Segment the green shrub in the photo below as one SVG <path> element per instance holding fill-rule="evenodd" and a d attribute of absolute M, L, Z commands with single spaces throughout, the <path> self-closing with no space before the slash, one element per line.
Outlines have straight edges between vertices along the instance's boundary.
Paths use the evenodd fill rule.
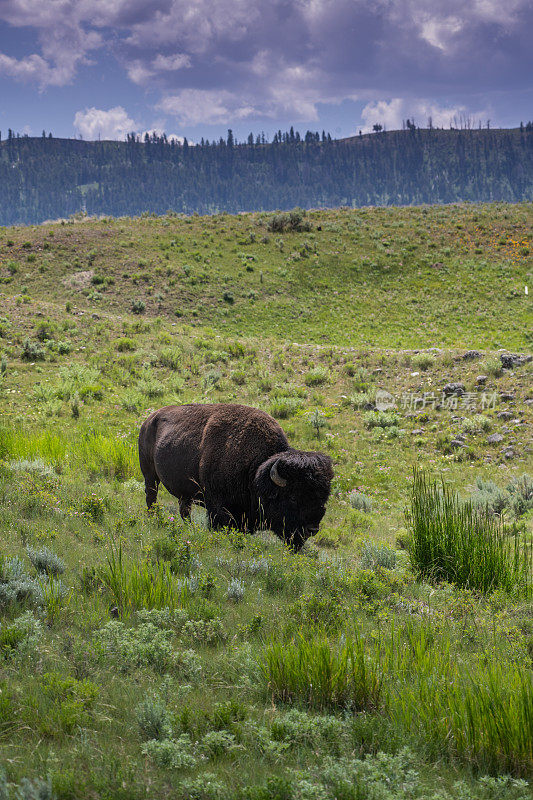
<path fill-rule="evenodd" d="M 135 314 L 141 314 L 145 312 L 146 308 L 146 303 L 141 299 L 134 299 L 131 304 L 131 311 Z"/>
<path fill-rule="evenodd" d="M 273 643 L 263 652 L 260 665 L 266 689 L 275 701 L 297 703 L 320 709 L 335 708 L 349 708 L 355 711 L 374 709 L 380 705 L 382 682 L 379 667 L 367 658 L 361 640 L 348 640 L 336 647 L 323 639 L 302 639 L 293 644 Z"/>
<path fill-rule="evenodd" d="M 93 492 L 90 494 L 82 498 L 80 505 L 80 511 L 88 516 L 96 522 L 101 523 L 105 517 L 106 507 L 104 500 Z"/>
<path fill-rule="evenodd" d="M 159 363 L 163 366 L 173 371 L 178 371 L 180 366 L 181 360 L 181 355 L 180 351 L 174 350 L 167 348 L 159 353 Z"/>
<path fill-rule="evenodd" d="M 117 340 L 116 345 L 116 349 L 120 352 L 133 352 L 136 348 L 135 342 L 130 338 L 126 337 L 122 337 Z"/>
<path fill-rule="evenodd" d="M 21 360 L 32 361 L 39 361 L 45 359 L 45 352 L 41 345 L 26 338 L 23 343 L 23 347 L 21 355 Z"/>
<path fill-rule="evenodd" d="M 312 387 L 321 385 L 327 382 L 328 378 L 328 373 L 324 368 L 320 367 L 316 367 L 308 372 L 305 376 L 304 381 L 307 386 Z"/>
<path fill-rule="evenodd" d="M 55 327 L 52 322 L 43 320 L 38 323 L 36 329 L 36 337 L 40 342 L 44 342 L 53 338 Z"/>
<path fill-rule="evenodd" d="M 241 386 L 246 383 L 246 372 L 243 370 L 236 370 L 231 373 L 231 379 L 236 385 Z"/>
<path fill-rule="evenodd" d="M 415 472 L 408 517 L 411 530 L 409 542 L 409 554 L 414 568 L 422 577 L 437 581 L 445 580 L 460 586 L 486 592 L 498 588 L 508 592 L 523 591 L 529 593 L 532 561 L 532 548 L 526 543 L 521 543 L 517 536 L 511 537 L 507 536 L 500 519 L 489 516 L 470 502 L 463 502 L 449 487 L 432 482 L 422 472 Z"/>
<path fill-rule="evenodd" d="M 93 717 L 93 708 L 99 693 L 98 687 L 93 683 L 87 680 L 78 680 L 73 677 L 55 672 L 48 672 L 38 679 L 37 691 L 28 697 L 28 716 L 39 733 L 48 738 L 60 738 L 66 734 L 72 734 L 80 727 L 86 727 L 91 721 Z"/>
<path fill-rule="evenodd" d="M 72 346 L 70 342 L 66 341 L 58 341 L 55 346 L 56 352 L 60 355 L 65 355 L 71 353 Z"/>

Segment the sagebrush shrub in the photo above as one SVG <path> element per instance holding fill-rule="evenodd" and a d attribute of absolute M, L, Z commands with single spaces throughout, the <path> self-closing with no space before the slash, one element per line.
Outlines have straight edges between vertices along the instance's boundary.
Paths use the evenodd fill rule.
<path fill-rule="evenodd" d="M 172 728 L 168 711 L 165 702 L 159 695 L 145 697 L 135 709 L 135 714 L 141 737 L 144 740 L 162 740 L 171 738 L 172 734 Z"/>
<path fill-rule="evenodd" d="M 370 513 L 372 510 L 372 499 L 357 490 L 352 490 L 349 495 L 348 498 L 351 507 L 356 510 L 361 511 L 365 513 Z"/>
<path fill-rule="evenodd" d="M 43 595 L 42 586 L 39 581 L 31 577 L 26 573 L 24 565 L 22 561 L 16 557 L 7 557 L 0 560 L 0 608 L 6 608 L 16 603 L 24 605 L 25 604 L 35 607 L 40 607 L 43 603 Z"/>
<path fill-rule="evenodd" d="M 209 620 L 190 620 L 185 623 L 182 631 L 182 635 L 203 644 L 213 645 L 225 640 L 227 635 L 221 618 L 217 617 Z"/>
<path fill-rule="evenodd" d="M 28 546 L 26 549 L 27 556 L 37 571 L 56 577 L 64 572 L 66 567 L 65 562 L 51 550 L 45 546 L 41 548 L 35 548 Z"/>
<path fill-rule="evenodd" d="M 7 660 L 17 656 L 27 658 L 34 652 L 37 645 L 42 636 L 42 626 L 39 620 L 37 620 L 29 610 L 15 619 L 10 623 L 5 622 L 0 624 L 0 657 Z"/>
<path fill-rule="evenodd" d="M 377 545 L 367 541 L 363 546 L 361 553 L 360 562 L 363 569 L 373 569 L 376 567 L 382 567 L 388 569 L 394 569 L 397 562 L 397 555 L 396 551 L 385 545 Z"/>
<path fill-rule="evenodd" d="M 226 755 L 231 752 L 243 748 L 237 742 L 234 734 L 224 730 L 218 730 L 216 731 L 210 731 L 205 734 L 200 743 L 200 751 L 206 758 L 214 758 Z"/>
<path fill-rule="evenodd" d="M 183 734 L 177 739 L 152 740 L 145 743 L 142 747 L 142 754 L 149 757 L 158 765 L 167 768 L 178 770 L 189 769 L 195 767 L 197 763 L 197 759 L 194 754 L 193 744 L 188 734 Z"/>
<path fill-rule="evenodd" d="M 227 598 L 235 602 L 239 602 L 243 599 L 245 591 L 245 585 L 243 581 L 237 578 L 233 578 L 229 583 L 227 588 L 226 595 Z"/>

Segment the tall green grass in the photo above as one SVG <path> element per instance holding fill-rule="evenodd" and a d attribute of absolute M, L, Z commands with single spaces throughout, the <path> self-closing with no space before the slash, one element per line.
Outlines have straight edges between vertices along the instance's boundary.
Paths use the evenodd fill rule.
<path fill-rule="evenodd" d="M 275 642 L 265 649 L 259 664 L 267 687 L 274 700 L 299 704 L 318 709 L 339 708 L 350 708 L 356 711 L 376 709 L 380 703 L 382 680 L 379 664 L 366 658 L 362 640 L 349 640 L 338 646 L 331 645 L 326 639 L 308 639 L 300 638 L 297 642 L 288 644 Z"/>
<path fill-rule="evenodd" d="M 138 609 L 173 609 L 184 604 L 187 599 L 187 588 L 183 585 L 178 586 L 167 562 L 153 563 L 149 562 L 129 563 L 124 562 L 121 545 L 117 549 L 113 544 L 106 557 L 106 564 L 100 568 L 98 574 L 102 584 L 114 604 L 122 615 L 127 615 Z"/>
<path fill-rule="evenodd" d="M 93 428 L 80 427 L 79 431 L 67 435 L 53 431 L 27 432 L 20 428 L 5 425 L 0 427 L 0 459 L 29 458 L 41 457 L 45 462 L 61 468 L 67 461 L 73 467 L 107 478 L 125 479 L 138 475 L 139 471 L 137 450 L 136 446 L 130 439 L 118 437 Z"/>
<path fill-rule="evenodd" d="M 461 662 L 445 634 L 434 637 L 422 627 L 408 637 L 407 648 L 398 641 L 383 658 L 383 667 L 389 678 L 386 701 L 387 710 L 393 722 L 427 749 L 433 758 L 446 757 L 466 762 L 477 770 L 494 773 L 508 772 L 517 775 L 529 775 L 533 769 L 533 671 L 517 664 L 501 663 L 493 659 L 481 664 Z"/>
<path fill-rule="evenodd" d="M 412 564 L 421 577 L 434 581 L 449 581 L 461 587 L 487 592 L 498 588 L 510 593 L 531 594 L 531 584 L 533 549 L 516 535 L 508 535 L 501 520 L 468 501 L 464 501 L 444 483 L 440 484 L 430 479 L 422 472 L 416 471 L 414 477 L 410 506 L 407 516 L 411 531 L 408 548 Z"/>

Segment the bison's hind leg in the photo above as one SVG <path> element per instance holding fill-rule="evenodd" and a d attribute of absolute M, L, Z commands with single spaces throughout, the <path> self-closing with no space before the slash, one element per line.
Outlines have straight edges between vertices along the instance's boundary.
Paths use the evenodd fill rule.
<path fill-rule="evenodd" d="M 159 479 L 155 473 L 151 473 L 146 475 L 145 476 L 145 492 L 147 508 L 150 509 L 157 500 L 159 481 Z"/>

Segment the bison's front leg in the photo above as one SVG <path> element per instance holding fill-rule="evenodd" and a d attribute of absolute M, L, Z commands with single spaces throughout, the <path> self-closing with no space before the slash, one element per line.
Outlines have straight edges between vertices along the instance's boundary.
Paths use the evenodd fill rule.
<path fill-rule="evenodd" d="M 237 523 L 233 514 L 227 508 L 216 507 L 206 504 L 206 509 L 210 527 L 217 529 L 228 527 L 233 528 L 237 527 Z"/>

